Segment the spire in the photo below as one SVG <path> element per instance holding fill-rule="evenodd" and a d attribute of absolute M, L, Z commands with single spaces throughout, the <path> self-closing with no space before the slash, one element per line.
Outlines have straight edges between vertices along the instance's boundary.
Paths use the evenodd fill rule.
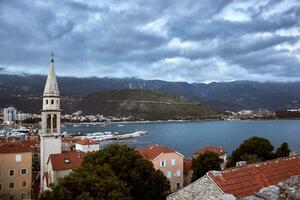
<path fill-rule="evenodd" d="M 54 65 L 54 55 L 52 51 L 51 56 L 51 62 L 45 87 L 43 95 L 46 96 L 59 96 L 59 91 L 56 76 Z"/>

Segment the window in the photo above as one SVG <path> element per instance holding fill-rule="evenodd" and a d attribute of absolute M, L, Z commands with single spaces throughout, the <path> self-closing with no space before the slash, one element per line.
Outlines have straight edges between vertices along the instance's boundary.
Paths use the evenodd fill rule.
<path fill-rule="evenodd" d="M 16 158 L 16 162 L 21 162 L 22 160 L 22 156 L 19 154 L 17 154 L 15 160 Z"/>
<path fill-rule="evenodd" d="M 54 100 L 52 98 L 51 102 L 52 106 L 54 104 Z"/>
<path fill-rule="evenodd" d="M 166 175 L 167 178 L 171 178 L 171 172 L 169 170 Z"/>
<path fill-rule="evenodd" d="M 22 181 L 21 183 L 21 187 L 23 187 L 23 188 L 27 186 L 27 182 L 26 181 Z"/>
<path fill-rule="evenodd" d="M 26 194 L 24 193 L 21 194 L 21 199 L 26 199 Z"/>
<path fill-rule="evenodd" d="M 179 189 L 181 184 L 179 183 L 177 183 L 176 186 L 177 189 Z"/>
<path fill-rule="evenodd" d="M 9 170 L 9 174 L 10 176 L 14 176 L 14 170 L 12 169 L 13 170 Z"/>
<path fill-rule="evenodd" d="M 68 158 L 64 158 L 64 163 L 66 164 L 70 163 L 70 159 Z"/>
<path fill-rule="evenodd" d="M 9 188 L 12 189 L 15 187 L 14 182 L 10 182 L 9 184 Z"/>
<path fill-rule="evenodd" d="M 37 158 L 38 158 L 38 153 L 34 153 L 34 157 Z"/>
<path fill-rule="evenodd" d="M 163 159 L 160 163 L 160 167 L 166 167 L 166 161 L 164 160 Z"/>
<path fill-rule="evenodd" d="M 48 104 L 48 100 L 49 99 L 45 100 L 45 103 Z"/>
<path fill-rule="evenodd" d="M 177 177 L 181 176 L 181 171 L 179 170 L 176 171 L 176 176 L 179 176 Z"/>
<path fill-rule="evenodd" d="M 0 182 L 0 192 L 2 189 L 2 184 Z"/>
<path fill-rule="evenodd" d="M 22 175 L 26 175 L 27 174 L 27 170 L 28 169 L 24 168 L 20 170 L 21 174 Z"/>
<path fill-rule="evenodd" d="M 171 159 L 171 166 L 175 166 L 176 164 L 176 160 L 175 159 Z"/>

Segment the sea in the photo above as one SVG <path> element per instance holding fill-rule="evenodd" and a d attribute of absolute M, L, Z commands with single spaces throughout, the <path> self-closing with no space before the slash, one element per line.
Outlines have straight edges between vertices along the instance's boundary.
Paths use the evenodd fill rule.
<path fill-rule="evenodd" d="M 300 120 L 232 120 L 230 121 L 206 121 L 188 122 L 184 121 L 162 122 L 144 122 L 110 123 L 106 125 L 98 123 L 74 124 L 65 124 L 62 128 L 62 132 L 67 132 L 68 134 L 81 133 L 107 132 L 130 133 L 137 131 L 148 131 L 148 134 L 140 137 L 126 140 L 112 141 L 104 141 L 99 146 L 103 148 L 112 143 L 125 144 L 131 147 L 143 147 L 156 144 L 167 146 L 177 151 L 187 157 L 192 156 L 195 151 L 200 148 L 207 145 L 211 145 L 223 147 L 229 154 L 241 144 L 246 139 L 253 136 L 263 137 L 269 140 L 276 149 L 281 143 L 286 142 L 289 144 L 291 150 L 300 153 Z"/>

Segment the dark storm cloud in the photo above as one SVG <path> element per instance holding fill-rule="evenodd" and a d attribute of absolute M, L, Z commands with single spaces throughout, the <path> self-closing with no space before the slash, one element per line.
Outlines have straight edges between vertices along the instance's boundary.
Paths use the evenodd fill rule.
<path fill-rule="evenodd" d="M 6 66 L 1 71 L 36 73 L 46 73 L 49 54 L 53 48 L 56 54 L 58 75 L 79 76 L 95 76 L 128 77 L 133 76 L 148 79 L 159 79 L 175 81 L 201 82 L 239 80 L 243 79 L 264 81 L 281 80 L 286 81 L 300 80 L 300 40 L 300 2 L 296 0 L 218 1 L 199 1 L 187 0 L 181 1 L 139 0 L 111 1 L 57 0 L 48 1 L 42 0 L 1 0 L 0 5 L 0 66 Z"/>

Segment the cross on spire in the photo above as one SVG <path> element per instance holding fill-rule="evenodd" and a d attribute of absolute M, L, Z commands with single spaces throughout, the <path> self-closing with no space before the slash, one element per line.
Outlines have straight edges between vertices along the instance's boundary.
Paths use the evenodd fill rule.
<path fill-rule="evenodd" d="M 52 50 L 51 57 L 51 62 L 54 63 L 54 54 Z"/>

